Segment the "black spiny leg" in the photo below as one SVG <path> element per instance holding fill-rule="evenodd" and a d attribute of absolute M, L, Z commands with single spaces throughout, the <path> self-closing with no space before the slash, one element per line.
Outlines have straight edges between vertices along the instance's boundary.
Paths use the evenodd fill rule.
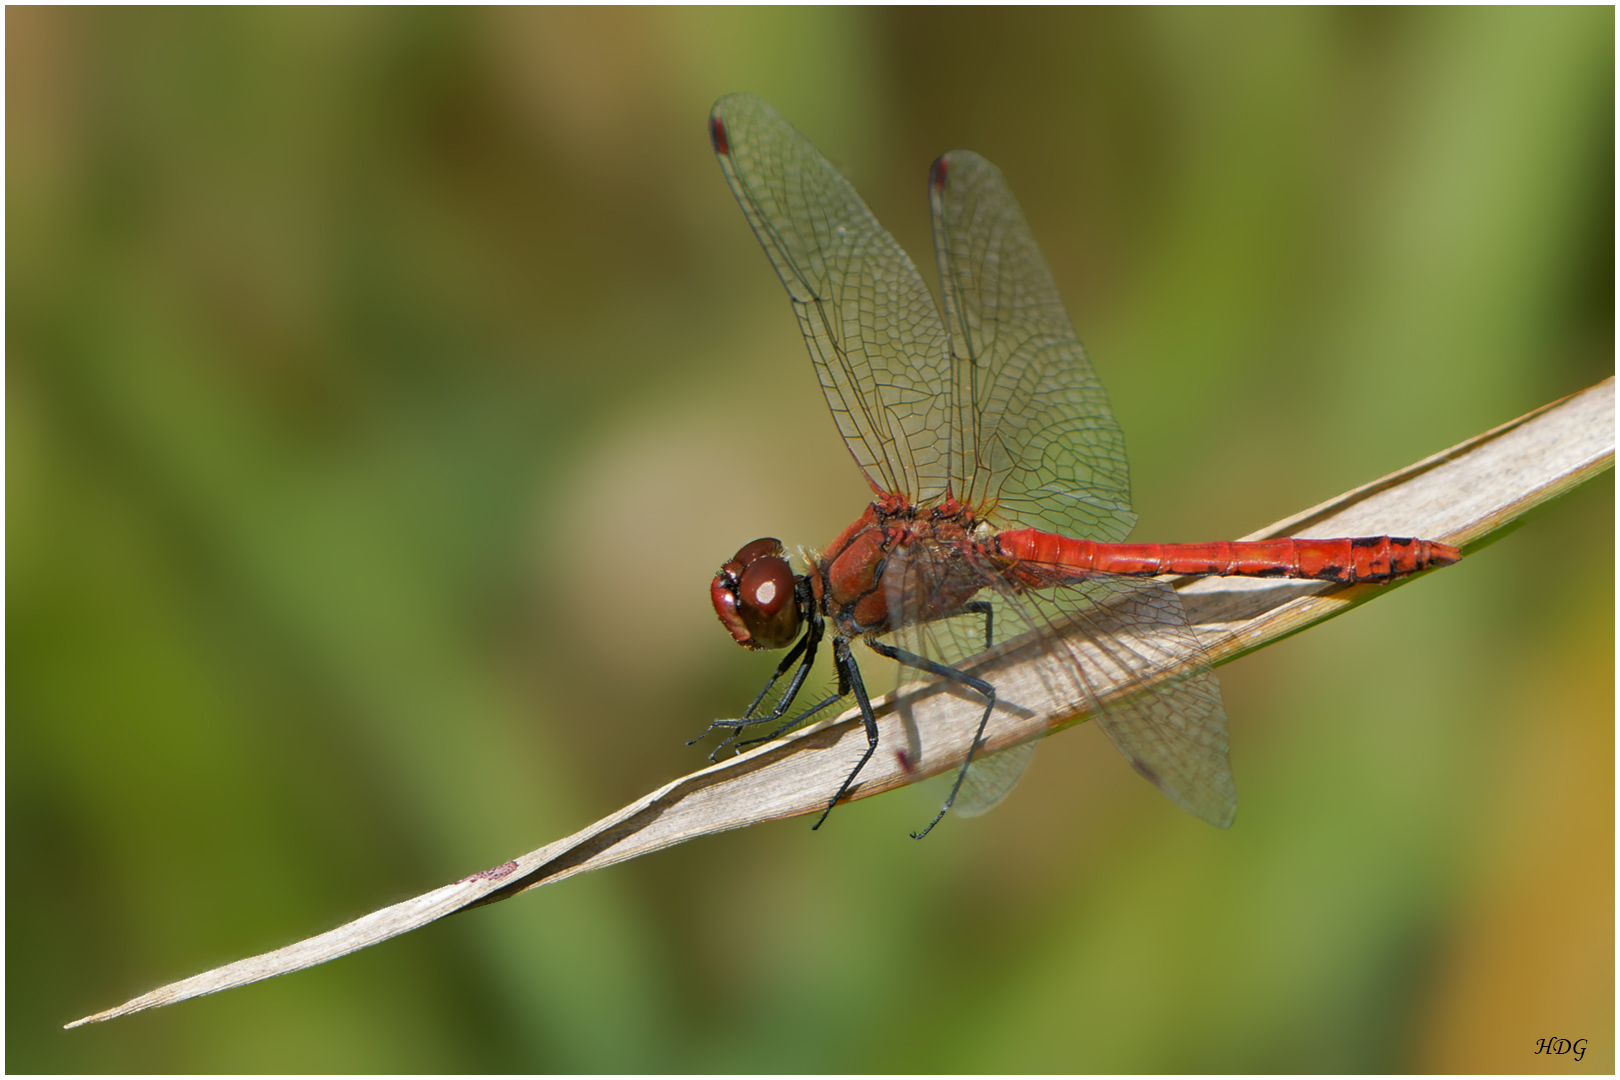
<path fill-rule="evenodd" d="M 850 650 L 847 640 L 841 637 L 834 637 L 834 653 L 841 684 L 847 684 L 848 689 L 853 691 L 860 710 L 868 741 L 866 751 L 827 806 L 820 818 L 812 827 L 813 831 L 820 828 L 832 809 L 843 796 L 875 752 L 880 738 L 874 714 L 857 665 Z M 845 685 L 840 685 L 840 697 L 845 691 Z"/>
<path fill-rule="evenodd" d="M 740 740 L 737 744 L 739 754 L 745 747 L 774 740 L 789 731 L 803 724 L 808 720 L 842 700 L 845 694 L 836 694 L 821 701 L 790 719 L 766 735 Z"/>
<path fill-rule="evenodd" d="M 733 734 L 711 752 L 710 760 L 740 735 L 743 728 L 757 724 L 774 722 L 787 713 L 811 670 L 824 629 L 824 624 L 820 616 L 816 614 L 810 621 L 805 633 L 778 665 L 774 673 L 740 718 L 714 720 L 706 731 L 686 744 L 693 745 L 716 728 L 733 729 Z M 755 710 L 790 667 L 800 658 L 802 653 L 803 660 L 770 715 L 753 716 Z"/>
<path fill-rule="evenodd" d="M 987 704 L 974 737 L 954 784 L 941 810 L 921 832 L 911 834 L 914 839 L 920 839 L 927 835 L 951 808 L 982 739 L 996 701 L 996 692 L 993 685 L 957 669 L 940 664 L 904 650 L 876 642 L 870 642 L 870 647 L 875 651 L 900 663 L 967 686 L 985 697 Z M 989 632 L 989 616 L 987 612 L 987 637 Z M 969 605 L 965 605 L 960 611 L 969 611 Z"/>

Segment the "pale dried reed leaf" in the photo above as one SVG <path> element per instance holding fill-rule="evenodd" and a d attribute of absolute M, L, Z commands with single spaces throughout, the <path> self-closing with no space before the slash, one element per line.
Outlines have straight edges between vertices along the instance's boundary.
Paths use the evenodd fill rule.
<path fill-rule="evenodd" d="M 315 965 L 427 924 L 443 916 L 705 835 L 779 818 L 819 812 L 866 742 L 853 711 L 675 781 L 576 834 L 508 862 L 293 945 L 192 976 L 71 1024 L 75 1027 L 242 985 Z M 1378 535 L 1418 536 L 1477 551 L 1530 510 L 1613 466 L 1614 448 L 1614 381 L 1604 382 L 1247 537 Z M 1215 664 L 1223 663 L 1398 587 L 1276 580 L 1211 578 L 1176 582 L 1191 621 Z M 851 796 L 860 799 L 917 781 L 960 764 L 983 706 L 975 696 L 932 687 L 913 697 L 906 724 L 887 699 L 876 705 L 885 752 L 874 757 Z M 986 734 L 990 751 L 1030 740 L 1086 718 L 1072 703 L 1055 700 L 1049 687 L 1063 682 L 1040 676 L 1041 655 L 1026 642 L 1011 641 L 976 659 L 971 670 L 992 677 L 1002 698 L 1015 707 L 997 711 Z M 1185 676 L 1172 661 L 1155 671 L 1155 680 Z M 1155 655 L 1154 641 L 1136 640 L 1136 655 Z"/>

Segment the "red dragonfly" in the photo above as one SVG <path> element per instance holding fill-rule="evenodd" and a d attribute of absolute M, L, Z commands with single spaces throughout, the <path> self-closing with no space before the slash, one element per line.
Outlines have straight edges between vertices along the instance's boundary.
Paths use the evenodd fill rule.
<path fill-rule="evenodd" d="M 791 648 L 743 716 L 710 726 L 733 730 L 724 747 L 752 725 L 781 722 L 788 714 L 830 629 L 837 691 L 758 741 L 772 738 L 854 694 L 868 745 L 813 827 L 845 796 L 877 748 L 880 730 L 851 645 L 857 639 L 900 666 L 901 677 L 955 683 L 986 703 L 972 744 L 938 815 L 914 837 L 924 837 L 953 806 L 963 815 L 982 812 L 1003 798 L 1022 773 L 1035 742 L 975 760 L 998 699 L 996 686 L 962 668 L 964 659 L 992 645 L 997 631 L 1032 636 L 1055 662 L 1061 698 L 1089 710 L 1122 754 L 1179 806 L 1220 827 L 1231 825 L 1236 803 L 1220 690 L 1175 593 L 1158 575 L 1237 575 L 1380 583 L 1458 561 L 1458 549 L 1435 541 L 1390 537 L 1167 544 L 1123 544 L 1134 523 L 1123 437 L 1017 202 L 996 167 L 972 152 L 954 151 L 933 162 L 928 184 L 942 303 L 938 308 L 914 264 L 827 160 L 764 100 L 736 93 L 715 103 L 709 131 L 719 164 L 787 291 L 839 431 L 876 496 L 865 512 L 796 576 L 776 538 L 750 542 L 723 566 L 711 585 L 712 605 L 736 641 L 749 649 Z M 1142 679 L 1150 666 L 1122 630 L 1144 629 L 1166 641 L 1189 674 L 1104 704 L 1099 665 Z"/>

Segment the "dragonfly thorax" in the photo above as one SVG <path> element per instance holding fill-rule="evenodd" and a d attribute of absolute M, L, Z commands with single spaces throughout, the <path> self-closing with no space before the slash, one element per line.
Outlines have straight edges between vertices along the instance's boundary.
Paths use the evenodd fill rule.
<path fill-rule="evenodd" d="M 898 496 L 889 495 L 869 506 L 866 513 L 840 535 L 815 564 L 811 579 L 816 605 L 845 638 L 891 632 L 912 621 L 933 619 L 967 601 L 984 586 L 984 576 L 964 564 L 999 559 L 993 548 L 993 533 L 985 534 L 971 509 L 950 499 L 937 505 L 920 507 Z"/>

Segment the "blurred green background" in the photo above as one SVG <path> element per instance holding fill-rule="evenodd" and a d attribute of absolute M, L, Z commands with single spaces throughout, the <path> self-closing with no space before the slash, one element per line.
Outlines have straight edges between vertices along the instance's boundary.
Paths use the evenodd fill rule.
<path fill-rule="evenodd" d="M 994 814 L 909 840 L 938 795 L 913 789 L 843 808 L 816 835 L 802 819 L 709 838 L 463 916 L 312 971 L 72 1033 L 58 1025 L 179 977 L 293 941 L 562 837 L 704 761 L 684 740 L 746 701 L 773 659 L 743 654 L 715 622 L 705 591 L 718 562 L 758 534 L 820 545 L 861 511 L 866 492 L 827 416 L 786 301 L 712 160 L 704 124 L 713 99 L 737 88 L 764 94 L 835 161 L 932 277 L 924 179 L 937 153 L 971 147 L 998 163 L 1021 199 L 1129 439 L 1143 540 L 1238 536 L 1597 381 L 1613 371 L 1614 10 L 908 11 L 852 10 L 81 10 L 7 9 L 7 1069 L 12 1070 L 1613 1071 L 1613 478 L 1605 476 L 1458 566 L 1222 670 L 1241 813 L 1224 834 L 1175 809 L 1086 726 L 1051 740 L 1019 793 Z M 1583 1062 L 1533 1055 L 1547 1035 L 1590 1040 Z"/>

